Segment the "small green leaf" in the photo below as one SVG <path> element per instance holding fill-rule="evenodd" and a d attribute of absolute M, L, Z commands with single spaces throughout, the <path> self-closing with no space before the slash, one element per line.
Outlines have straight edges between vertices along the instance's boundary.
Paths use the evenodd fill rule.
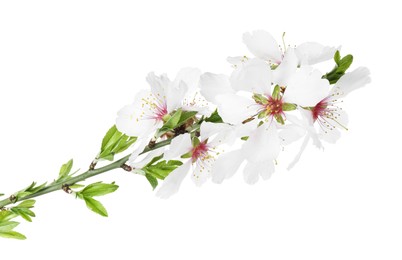
<path fill-rule="evenodd" d="M 68 186 L 72 189 L 76 189 L 80 188 L 85 187 L 85 185 L 79 184 L 75 184 Z"/>
<path fill-rule="evenodd" d="M 156 179 L 154 176 L 153 176 L 149 174 L 146 174 L 145 176 L 151 185 L 154 190 L 157 187 L 158 183 L 157 177 Z"/>
<path fill-rule="evenodd" d="M 19 222 L 11 221 L 8 221 L 4 222 L 0 222 L 0 232 L 6 232 L 10 231 L 19 225 Z"/>
<path fill-rule="evenodd" d="M 20 203 L 17 207 L 20 208 L 32 208 L 34 205 L 36 201 L 31 199 L 32 200 L 26 200 Z"/>
<path fill-rule="evenodd" d="M 245 137 L 241 137 L 241 140 L 247 141 L 249 137 L 250 136 L 243 136 Z"/>
<path fill-rule="evenodd" d="M 0 237 L 16 239 L 23 240 L 27 239 L 26 238 L 24 235 L 15 231 L 9 231 L 7 232 L 0 232 Z"/>
<path fill-rule="evenodd" d="M 282 108 L 283 111 L 292 111 L 296 109 L 297 107 L 297 105 L 295 104 L 287 103 L 283 103 Z"/>
<path fill-rule="evenodd" d="M 5 194 L 4 193 L 0 193 L 0 196 L 4 196 Z"/>
<path fill-rule="evenodd" d="M 217 110 L 215 110 L 210 116 L 205 119 L 205 122 L 218 123 L 223 123 L 223 121 L 220 115 L 219 115 Z"/>
<path fill-rule="evenodd" d="M 72 168 L 73 164 L 73 159 L 70 159 L 68 162 L 62 165 L 59 173 L 59 179 L 66 177 L 70 172 Z"/>
<path fill-rule="evenodd" d="M 112 193 L 117 190 L 119 186 L 114 184 L 110 184 L 98 182 L 89 185 L 79 192 L 81 194 L 85 197 L 103 196 L 104 195 Z"/>
<path fill-rule="evenodd" d="M 337 71 L 345 73 L 346 71 L 351 65 L 353 61 L 353 56 L 349 54 L 342 58 L 339 62 Z"/>
<path fill-rule="evenodd" d="M 170 118 L 163 126 L 164 127 L 169 129 L 173 129 L 176 128 L 177 125 L 180 120 L 182 112 L 181 108 L 180 110 L 179 108 Z"/>
<path fill-rule="evenodd" d="M 150 165 L 143 168 L 142 169 L 145 173 L 154 177 L 162 180 L 166 178 L 170 173 L 171 172 L 181 165 L 182 165 L 182 161 L 173 160 L 171 160 L 167 162 L 165 161 L 161 161 L 154 165 Z"/>
<path fill-rule="evenodd" d="M 199 112 L 195 111 L 182 111 L 181 116 L 179 120 L 179 122 L 178 122 L 176 127 L 178 127 L 182 125 L 197 114 Z"/>
<path fill-rule="evenodd" d="M 8 221 L 18 216 L 14 213 L 8 210 L 0 210 L 0 222 L 3 222 Z"/>
<path fill-rule="evenodd" d="M 90 197 L 83 197 L 88 208 L 94 212 L 102 216 L 107 217 L 108 215 L 107 211 L 103 205 L 98 201 Z"/>
<path fill-rule="evenodd" d="M 334 59 L 335 62 L 338 66 L 341 58 L 340 53 L 338 50 L 335 52 Z"/>
<path fill-rule="evenodd" d="M 137 137 L 131 137 L 124 134 L 119 131 L 118 130 L 116 126 L 114 124 L 108 131 L 104 137 L 102 141 L 101 149 L 98 156 L 97 155 L 97 159 L 113 161 L 114 159 L 114 155 L 122 152 L 128 149 L 137 139 Z"/>

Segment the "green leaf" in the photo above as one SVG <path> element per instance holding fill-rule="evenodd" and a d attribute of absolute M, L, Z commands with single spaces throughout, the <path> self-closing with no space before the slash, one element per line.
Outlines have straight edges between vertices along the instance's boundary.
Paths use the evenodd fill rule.
<path fill-rule="evenodd" d="M 6 232 L 0 232 L 0 237 L 9 238 L 17 239 L 21 240 L 25 240 L 27 238 L 24 235 L 15 231 L 10 231 Z"/>
<path fill-rule="evenodd" d="M 151 185 L 154 190 L 158 185 L 158 181 L 157 178 L 156 178 L 153 176 L 149 174 L 146 174 L 145 176 Z"/>
<path fill-rule="evenodd" d="M 4 196 L 5 194 L 4 193 L 0 193 L 0 196 Z"/>
<path fill-rule="evenodd" d="M 16 207 L 21 208 L 32 208 L 34 205 L 36 201 L 31 199 L 32 200 L 26 200 L 17 205 Z"/>
<path fill-rule="evenodd" d="M 168 129 L 172 129 L 176 128 L 178 123 L 179 123 L 181 117 L 182 111 L 183 110 L 179 109 L 170 117 L 170 119 L 162 126 Z"/>
<path fill-rule="evenodd" d="M 98 201 L 90 197 L 83 197 L 88 208 L 94 212 L 102 216 L 107 217 L 108 215 L 107 211 L 103 205 Z"/>
<path fill-rule="evenodd" d="M 113 125 L 107 132 L 102 141 L 101 148 L 101 149 L 98 156 L 97 155 L 97 159 L 113 161 L 114 159 L 114 155 L 122 152 L 129 148 L 137 139 L 137 137 L 131 137 L 124 134 L 119 131 L 115 125 Z"/>
<path fill-rule="evenodd" d="M 0 222 L 3 222 L 8 221 L 18 216 L 19 215 L 17 215 L 12 212 L 8 210 L 0 210 Z"/>
<path fill-rule="evenodd" d="M 283 103 L 282 108 L 283 111 L 292 111 L 296 109 L 297 107 L 297 105 L 295 104 L 287 103 Z"/>
<path fill-rule="evenodd" d="M 240 138 L 242 139 L 240 140 L 247 141 L 249 138 L 249 136 L 245 136 Z"/>
<path fill-rule="evenodd" d="M 85 197 L 103 196 L 104 195 L 112 193 L 117 190 L 119 186 L 112 183 L 112 184 L 98 182 L 89 185 L 79 192 L 81 194 Z"/>
<path fill-rule="evenodd" d="M 217 110 L 215 110 L 210 116 L 205 119 L 205 122 L 219 123 L 223 123 L 223 121 L 220 115 L 219 115 Z"/>
<path fill-rule="evenodd" d="M 341 59 L 340 52 L 337 50 L 334 56 L 334 60 L 337 65 L 339 65 L 340 59 Z"/>
<path fill-rule="evenodd" d="M 60 170 L 59 175 L 59 179 L 64 178 L 69 174 L 72 168 L 73 164 L 73 159 L 70 159 L 67 163 L 63 164 Z"/>
<path fill-rule="evenodd" d="M 143 168 L 141 169 L 147 174 L 145 175 L 150 175 L 158 179 L 164 180 L 170 173 L 171 172 L 181 165 L 182 165 L 182 162 L 180 161 L 175 160 L 171 160 L 167 162 L 164 160 L 165 161 L 161 161 L 154 165 L 150 165 Z"/>
<path fill-rule="evenodd" d="M 197 114 L 199 112 L 195 111 L 182 111 L 181 115 L 176 127 L 174 128 L 176 128 L 182 125 Z"/>
<path fill-rule="evenodd" d="M 353 56 L 349 54 L 342 58 L 341 57 L 339 51 L 337 51 L 334 56 L 334 60 L 336 64 L 334 68 L 329 72 L 322 77 L 322 78 L 326 79 L 331 83 L 329 84 L 334 84 L 345 74 L 347 70 L 351 65 L 353 61 Z"/>
<path fill-rule="evenodd" d="M 16 227 L 20 224 L 19 222 L 11 221 L 7 221 L 5 222 L 0 222 L 0 232 L 6 232 L 10 231 Z"/>

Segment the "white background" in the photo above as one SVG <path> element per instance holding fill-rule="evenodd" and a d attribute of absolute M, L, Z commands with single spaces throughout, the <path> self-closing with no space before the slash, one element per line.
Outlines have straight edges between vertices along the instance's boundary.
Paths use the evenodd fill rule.
<path fill-rule="evenodd" d="M 198 189 L 187 179 L 177 195 L 166 201 L 156 198 L 145 178 L 117 171 L 103 175 L 102 180 L 116 180 L 120 186 L 118 192 L 100 199 L 109 211 L 109 218 L 102 218 L 87 210 L 83 202 L 61 192 L 53 193 L 38 199 L 35 211 L 37 215 L 33 223 L 23 223 L 17 229 L 29 236 L 27 241 L 0 240 L 0 259 L 23 259 L 29 257 L 50 259 L 170 259 L 402 259 L 402 185 L 400 147 L 401 46 L 400 31 L 396 25 L 402 23 L 396 1 L 322 1 L 141 1 L 0 1 L 0 191 L 8 195 L 34 181 L 51 180 L 56 177 L 60 165 L 73 157 L 77 167 L 85 169 L 96 154 L 105 131 L 114 123 L 116 112 L 121 106 L 131 102 L 137 90 L 148 86 L 144 78 L 149 71 L 173 75 L 183 66 L 196 66 L 204 71 L 229 72 L 231 67 L 225 61 L 226 56 L 249 54 L 241 40 L 242 32 L 258 29 L 268 30 L 279 40 L 282 32 L 287 31 L 287 42 L 292 45 L 308 41 L 317 41 L 327 45 L 342 46 L 343 54 L 352 53 L 355 58 L 354 66 L 368 66 L 372 73 L 372 84 L 347 97 L 344 107 L 350 114 L 350 129 L 336 145 L 327 145 L 325 152 L 309 147 L 298 165 L 290 172 L 286 170 L 287 159 L 280 160 L 277 171 L 271 180 L 251 186 L 244 184 L 240 174 L 221 185 L 209 183 Z"/>

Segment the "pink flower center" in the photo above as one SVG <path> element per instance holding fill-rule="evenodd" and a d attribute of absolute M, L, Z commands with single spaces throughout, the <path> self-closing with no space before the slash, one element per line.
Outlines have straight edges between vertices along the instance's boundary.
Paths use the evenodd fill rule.
<path fill-rule="evenodd" d="M 319 117 L 323 117 L 326 113 L 327 108 L 329 104 L 328 103 L 328 99 L 326 98 L 322 100 L 312 109 L 312 111 L 314 123 Z"/>
<path fill-rule="evenodd" d="M 278 115 L 284 114 L 283 113 L 283 108 L 282 110 L 283 103 L 282 99 L 275 99 L 271 96 L 268 97 L 268 102 L 265 106 L 265 108 L 269 114 L 273 116 Z"/>
<path fill-rule="evenodd" d="M 156 120 L 163 121 L 163 117 L 168 114 L 167 107 L 164 103 L 162 106 L 156 106 L 154 112 L 155 113 L 153 117 Z"/>
<path fill-rule="evenodd" d="M 192 152 L 192 160 L 193 162 L 200 158 L 200 157 L 204 157 L 207 156 L 208 150 L 209 150 L 207 144 L 204 142 L 202 142 L 197 145 L 198 146 L 193 147 Z"/>

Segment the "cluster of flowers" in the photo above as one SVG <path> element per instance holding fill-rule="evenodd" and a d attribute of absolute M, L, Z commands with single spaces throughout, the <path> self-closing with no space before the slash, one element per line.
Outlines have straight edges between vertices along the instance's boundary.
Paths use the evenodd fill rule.
<path fill-rule="evenodd" d="M 285 46 L 281 48 L 270 34 L 264 31 L 255 31 L 243 35 L 244 42 L 254 57 L 241 56 L 228 58 L 234 69 L 230 76 L 220 74 L 204 73 L 194 68 L 186 68 L 181 70 L 172 82 L 165 74 L 158 76 L 151 72 L 147 78 L 151 90 L 142 90 L 137 94 L 133 103 L 122 108 L 118 113 L 116 124 L 118 130 L 127 135 L 138 137 L 135 150 L 128 163 L 136 172 L 152 160 L 163 156 L 164 160 L 178 160 L 183 163 L 168 175 L 157 192 L 157 196 L 166 198 L 177 192 L 183 180 L 189 172 L 196 185 L 200 185 L 209 179 L 218 184 L 234 175 L 244 163 L 243 171 L 245 182 L 252 184 L 261 179 L 268 179 L 275 170 L 275 162 L 283 147 L 300 139 L 304 140 L 298 153 L 290 164 L 289 169 L 296 163 L 310 140 L 317 148 L 322 148 L 322 140 L 333 144 L 340 136 L 340 129 L 347 129 L 347 115 L 339 105 L 348 94 L 370 82 L 369 72 L 368 68 L 360 67 L 350 72 L 346 72 L 352 61 L 351 55 L 341 58 L 338 48 L 327 47 L 317 43 L 307 42 L 295 47 Z M 151 142 L 171 139 L 170 146 L 153 150 L 144 157 L 139 156 L 140 152 Z M 325 74 L 311 66 L 333 58 L 336 64 L 333 70 Z"/>

